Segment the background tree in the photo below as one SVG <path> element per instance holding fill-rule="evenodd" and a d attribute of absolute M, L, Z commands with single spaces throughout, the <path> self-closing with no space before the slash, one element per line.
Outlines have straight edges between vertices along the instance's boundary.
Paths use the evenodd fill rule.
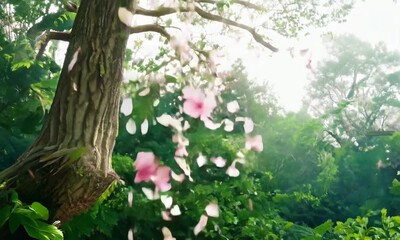
<path fill-rule="evenodd" d="M 398 125 L 400 101 L 398 94 L 400 74 L 399 69 L 400 53 L 389 51 L 383 43 L 373 46 L 350 35 L 348 36 L 338 36 L 327 42 L 328 50 L 328 58 L 321 63 L 313 73 L 312 81 L 308 93 L 308 100 L 310 104 L 310 111 L 316 116 L 322 117 L 325 121 L 326 129 L 336 144 L 341 144 L 346 141 L 352 141 L 359 145 L 363 146 L 368 134 L 389 134 L 393 131 L 398 131 L 400 126 Z"/>

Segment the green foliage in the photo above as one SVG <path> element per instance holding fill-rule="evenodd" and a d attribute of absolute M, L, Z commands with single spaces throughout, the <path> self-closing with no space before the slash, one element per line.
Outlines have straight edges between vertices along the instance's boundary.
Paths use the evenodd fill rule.
<path fill-rule="evenodd" d="M 46 207 L 36 201 L 29 205 L 22 203 L 18 198 L 18 194 L 13 190 L 7 191 L 1 192 L 0 198 L 2 203 L 0 206 L 0 237 L 3 234 L 11 234 L 9 237 L 17 234 L 17 230 L 23 227 L 27 234 L 34 239 L 45 240 L 63 240 L 63 234 L 56 226 L 46 223 L 49 217 L 49 213 Z"/>

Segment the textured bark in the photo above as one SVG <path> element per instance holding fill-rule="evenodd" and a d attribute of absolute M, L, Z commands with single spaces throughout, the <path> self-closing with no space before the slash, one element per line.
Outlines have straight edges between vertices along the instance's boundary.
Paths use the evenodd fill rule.
<path fill-rule="evenodd" d="M 118 129 L 118 113 L 123 61 L 128 34 L 128 30 L 118 19 L 118 7 L 122 6 L 129 7 L 127 1 L 123 3 L 115 0 L 82 0 L 75 21 L 65 61 L 49 116 L 39 136 L 32 146 L 23 154 L 13 166 L 0 173 L 0 179 L 8 179 L 9 186 L 15 187 L 23 199 L 41 201 L 48 206 L 54 220 L 65 221 L 89 208 L 110 185 L 114 181 L 118 179 L 111 166 L 111 157 Z M 79 53 L 77 61 L 72 70 L 68 72 L 68 66 L 77 50 Z"/>

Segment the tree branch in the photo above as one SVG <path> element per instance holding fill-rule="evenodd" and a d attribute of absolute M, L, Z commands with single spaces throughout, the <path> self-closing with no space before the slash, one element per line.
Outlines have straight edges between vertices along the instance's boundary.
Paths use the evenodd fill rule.
<path fill-rule="evenodd" d="M 274 52 L 277 52 L 278 50 L 277 48 L 273 46 L 269 43 L 263 40 L 263 37 L 257 33 L 256 33 L 255 29 L 243 24 L 222 17 L 218 15 L 211 14 L 207 12 L 196 6 L 195 11 L 202 17 L 209 20 L 216 21 L 232 26 L 234 26 L 240 28 L 249 32 L 257 42 Z"/>
<path fill-rule="evenodd" d="M 61 32 L 51 31 L 47 31 L 40 37 L 39 44 L 39 49 L 38 53 L 36 57 L 36 60 L 40 58 L 43 54 L 47 45 L 50 40 L 54 40 L 69 41 L 71 37 L 69 32 Z"/>
<path fill-rule="evenodd" d="M 149 24 L 147 25 L 143 25 L 132 27 L 130 29 L 130 34 L 146 32 L 156 32 L 160 34 L 169 40 L 170 40 L 171 36 L 170 35 L 165 29 L 164 27 L 154 24 Z"/>
<path fill-rule="evenodd" d="M 247 8 L 256 10 L 261 11 L 265 9 L 261 7 L 260 6 L 246 1 L 238 0 L 234 0 L 230 2 L 233 4 L 238 4 L 247 7 Z M 218 3 L 218 1 L 212 0 L 196 0 L 195 2 L 201 3 L 205 3 L 216 4 Z"/>
<path fill-rule="evenodd" d="M 206 12 L 199 7 L 195 6 L 195 12 L 202 17 L 209 20 L 214 21 L 220 22 L 224 24 L 237 27 L 247 31 L 252 35 L 255 41 L 274 52 L 278 52 L 278 49 L 269 43 L 264 40 L 262 36 L 255 31 L 255 29 L 243 24 L 234 21 L 223 17 Z M 163 7 L 156 10 L 151 10 L 145 9 L 139 6 L 136 10 L 136 14 L 155 17 L 159 17 L 168 15 L 179 12 L 187 12 L 191 11 L 187 8 L 182 8 L 178 9 L 172 8 L 167 8 Z"/>

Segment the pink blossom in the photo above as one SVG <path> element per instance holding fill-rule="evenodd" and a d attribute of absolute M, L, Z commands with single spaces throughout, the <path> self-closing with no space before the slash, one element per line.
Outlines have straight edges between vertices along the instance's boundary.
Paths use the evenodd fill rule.
<path fill-rule="evenodd" d="M 261 135 L 257 135 L 253 137 L 248 137 L 245 144 L 246 149 L 247 149 L 259 152 L 263 151 L 263 144 L 262 137 Z"/>
<path fill-rule="evenodd" d="M 216 106 L 216 103 L 214 95 L 210 93 L 206 95 L 201 89 L 196 89 L 190 86 L 186 86 L 183 90 L 183 97 L 185 100 L 183 107 L 183 112 L 192 117 L 195 118 L 205 119 L 211 116 L 211 114 Z"/>
<path fill-rule="evenodd" d="M 223 158 L 219 156 L 215 158 L 213 158 L 215 157 L 211 158 L 211 162 L 213 162 L 217 167 L 221 168 L 225 166 L 226 164 L 226 160 Z"/>
<path fill-rule="evenodd" d="M 206 206 L 205 210 L 208 216 L 213 217 L 219 217 L 219 208 L 218 204 L 214 203 L 210 203 Z"/>
<path fill-rule="evenodd" d="M 186 149 L 185 145 L 178 145 L 178 146 L 175 152 L 175 156 L 180 157 L 188 156 L 188 153 Z"/>
<path fill-rule="evenodd" d="M 160 166 L 162 167 L 158 167 L 154 175 L 154 176 L 151 177 L 151 179 L 154 183 L 156 185 L 156 189 L 159 189 L 162 193 L 171 189 L 171 184 L 169 183 L 170 177 L 170 168 L 166 166 Z"/>
<path fill-rule="evenodd" d="M 137 173 L 135 178 L 134 181 L 136 183 L 143 181 L 149 182 L 147 181 L 151 180 L 151 176 L 156 172 L 158 165 L 156 161 L 155 155 L 151 152 L 139 152 L 137 155 L 136 160 L 134 165 L 136 169 Z"/>
<path fill-rule="evenodd" d="M 163 211 L 161 212 L 162 218 L 164 221 L 172 221 L 172 219 L 170 215 L 169 211 Z"/>

